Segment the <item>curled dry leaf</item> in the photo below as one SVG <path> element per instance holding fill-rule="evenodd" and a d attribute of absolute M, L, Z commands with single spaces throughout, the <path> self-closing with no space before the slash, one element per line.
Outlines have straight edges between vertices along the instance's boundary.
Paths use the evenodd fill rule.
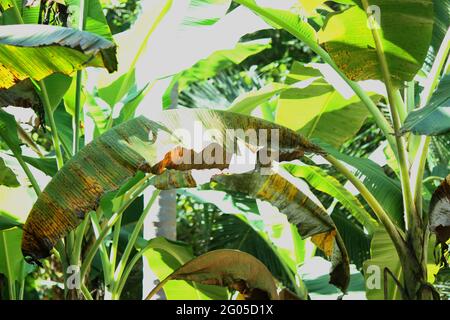
<path fill-rule="evenodd" d="M 139 171 L 158 175 L 154 183 L 162 189 L 177 187 L 193 187 L 197 185 L 194 174 L 198 169 L 222 169 L 230 164 L 230 156 L 223 159 L 224 155 L 240 153 L 241 149 L 235 150 L 238 138 L 229 132 L 233 129 L 253 129 L 258 133 L 266 133 L 267 137 L 257 136 L 256 140 L 244 139 L 248 149 L 258 150 L 262 149 L 277 154 L 280 162 L 300 157 L 306 152 L 324 153 L 323 151 L 293 131 L 263 120 L 227 112 L 202 109 L 192 110 L 185 110 L 167 111 L 155 116 L 153 121 L 140 117 L 122 124 L 110 130 L 85 147 L 58 172 L 39 197 L 32 209 L 24 227 L 22 246 L 23 254 L 33 260 L 47 257 L 57 241 L 80 224 L 86 213 L 96 209 L 103 195 L 118 189 L 135 175 Z M 204 136 L 208 129 L 213 129 L 214 139 L 196 145 Z M 277 133 L 276 145 L 272 146 L 271 135 Z M 180 141 L 183 135 L 190 136 L 194 141 Z M 207 149 L 213 144 L 221 148 Z M 191 158 L 195 155 L 202 155 L 196 159 Z M 186 170 L 197 169 L 190 172 Z"/>
<path fill-rule="evenodd" d="M 247 300 L 279 300 L 275 280 L 270 272 L 263 263 L 250 254 L 238 250 L 222 249 L 209 252 L 191 260 L 170 275 L 154 288 L 146 298 L 149 299 L 162 288 L 167 281 L 172 280 L 183 280 L 199 282 L 203 284 L 223 286 L 240 292 L 243 297 Z"/>
<path fill-rule="evenodd" d="M 431 231 L 435 233 L 439 242 L 445 244 L 450 237 L 450 175 L 448 175 L 441 184 L 435 191 L 431 199 L 429 213 L 429 222 Z"/>

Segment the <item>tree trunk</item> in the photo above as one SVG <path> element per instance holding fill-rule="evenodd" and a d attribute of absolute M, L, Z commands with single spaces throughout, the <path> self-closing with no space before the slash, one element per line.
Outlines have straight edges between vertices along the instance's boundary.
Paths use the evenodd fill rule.
<path fill-rule="evenodd" d="M 150 239 L 161 236 L 171 240 L 176 240 L 176 190 L 168 190 L 166 191 L 161 191 L 158 197 L 148 215 L 144 223 L 144 228 L 143 235 L 145 239 Z M 144 260 L 143 267 L 143 296 L 145 297 L 159 282 L 159 280 L 149 267 L 147 262 Z M 165 299 L 164 292 L 162 290 L 152 298 L 160 301 Z M 148 190 L 144 195 L 144 201 L 148 201 L 151 196 L 151 193 L 155 190 Z"/>

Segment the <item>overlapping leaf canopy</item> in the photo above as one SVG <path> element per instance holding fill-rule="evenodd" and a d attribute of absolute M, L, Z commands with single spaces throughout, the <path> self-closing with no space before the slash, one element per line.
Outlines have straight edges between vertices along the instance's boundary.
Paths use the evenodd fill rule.
<path fill-rule="evenodd" d="M 103 195 L 116 190 L 130 179 L 139 171 L 155 174 L 154 185 L 161 189 L 185 187 L 195 187 L 199 182 L 195 169 L 230 169 L 232 164 L 230 155 L 239 155 L 243 150 L 235 150 L 235 144 L 241 141 L 248 149 L 256 153 L 258 158 L 260 148 L 279 153 L 278 161 L 286 161 L 301 157 L 305 152 L 322 153 L 323 151 L 293 131 L 269 122 L 246 116 L 211 110 L 186 110 L 166 111 L 154 117 L 154 122 L 142 117 L 131 120 L 108 131 L 83 149 L 59 171 L 40 196 L 34 206 L 24 227 L 24 236 L 21 248 L 24 254 L 36 259 L 48 256 L 50 250 L 58 240 L 79 224 L 87 212 L 96 209 Z M 313 240 L 333 261 L 331 282 L 345 291 L 348 284 L 348 257 L 333 222 L 324 210 L 309 199 L 293 184 L 275 172 L 270 173 L 267 168 L 263 168 L 266 175 L 260 175 L 264 171 L 254 173 L 233 175 L 218 171 L 213 181 L 227 187 L 265 200 L 277 207 L 296 225 L 301 236 L 306 237 L 313 236 Z M 192 141 L 180 143 L 179 129 L 185 129 L 194 137 L 199 125 L 205 130 L 214 128 L 214 142 L 210 141 L 196 148 Z M 259 137 L 256 142 L 246 138 L 240 139 L 228 139 L 231 129 L 253 129 L 259 132 L 263 129 L 268 130 L 268 139 Z M 270 143 L 272 130 L 278 130 L 279 143 L 276 147 Z M 191 160 L 199 155 L 203 156 L 200 162 L 180 162 L 186 156 Z M 256 169 L 265 164 L 257 160 Z"/>

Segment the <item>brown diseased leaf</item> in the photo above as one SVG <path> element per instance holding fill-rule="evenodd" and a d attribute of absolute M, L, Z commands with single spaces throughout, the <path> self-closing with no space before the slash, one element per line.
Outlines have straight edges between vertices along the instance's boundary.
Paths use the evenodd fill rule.
<path fill-rule="evenodd" d="M 271 273 L 263 263 L 250 254 L 238 250 L 222 249 L 209 252 L 191 260 L 178 269 L 161 282 L 162 284 L 169 280 L 187 280 L 209 285 L 214 285 L 226 287 L 240 292 L 246 300 L 279 300 L 275 281 Z M 150 293 L 149 298 L 157 290 L 158 286 Z"/>
<path fill-rule="evenodd" d="M 24 226 L 22 246 L 23 254 L 34 260 L 47 257 L 56 242 L 77 226 L 88 212 L 97 208 L 102 197 L 107 193 L 117 190 L 140 171 L 158 175 L 153 183 L 162 189 L 197 186 L 189 170 L 198 169 L 225 169 L 229 162 L 216 163 L 208 161 L 209 157 L 205 156 L 201 163 L 186 163 L 178 161 L 181 155 L 214 155 L 227 156 L 240 150 L 233 150 L 237 139 L 228 139 L 230 129 L 254 129 L 258 132 L 265 130 L 268 135 L 268 139 L 258 137 L 255 141 L 243 138 L 246 144 L 256 150 L 261 147 L 278 153 L 280 161 L 300 156 L 307 152 L 324 153 L 321 149 L 293 131 L 266 121 L 248 116 L 214 110 L 198 109 L 194 110 L 173 110 L 155 114 L 152 121 L 142 117 L 133 119 L 110 130 L 79 151 L 54 177 L 39 197 L 33 207 Z M 217 153 L 206 152 L 213 143 L 206 144 L 201 150 L 194 150 L 185 144 L 181 144 L 179 138 L 175 133 L 183 129 L 196 138 L 196 126 L 201 126 L 204 130 L 215 129 L 216 142 L 222 148 L 215 148 Z M 279 145 L 274 146 L 266 142 L 270 140 L 275 129 L 279 138 Z"/>
<path fill-rule="evenodd" d="M 434 192 L 430 202 L 429 217 L 429 223 L 431 231 L 435 233 L 437 238 L 440 243 L 445 244 L 450 237 L 450 175 L 448 175 L 441 184 Z"/>

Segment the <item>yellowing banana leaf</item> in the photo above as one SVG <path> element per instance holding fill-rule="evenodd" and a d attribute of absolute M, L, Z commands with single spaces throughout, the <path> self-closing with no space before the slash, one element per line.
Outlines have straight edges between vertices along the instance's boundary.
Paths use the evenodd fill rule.
<path fill-rule="evenodd" d="M 85 147 L 58 172 L 37 200 L 25 224 L 22 250 L 25 255 L 35 259 L 47 257 L 56 242 L 81 222 L 85 214 L 97 207 L 102 196 L 109 192 L 116 190 L 130 179 L 139 171 L 160 175 L 154 184 L 169 187 L 178 187 L 180 180 L 187 184 L 196 186 L 187 169 L 227 169 L 231 162 L 230 155 L 239 153 L 234 144 L 246 140 L 247 149 L 256 150 L 262 148 L 271 152 L 278 152 L 278 161 L 287 161 L 301 157 L 306 152 L 322 153 L 321 149 L 310 143 L 300 135 L 288 129 L 263 120 L 227 112 L 201 109 L 166 111 L 154 116 L 153 121 L 140 117 L 124 123 L 112 129 Z M 231 129 L 253 129 L 258 133 L 267 133 L 267 138 L 259 136 L 256 141 L 238 139 L 230 134 Z M 208 129 L 213 129 L 214 140 L 201 141 Z M 271 138 L 275 132 L 279 137 L 279 146 L 272 144 Z M 181 136 L 193 137 L 192 141 L 180 141 Z"/>
<path fill-rule="evenodd" d="M 342 240 L 333 221 L 324 209 L 316 204 L 292 183 L 282 175 L 275 173 L 262 175 L 258 172 L 235 175 L 220 175 L 214 176 L 212 180 L 218 183 L 227 190 L 237 191 L 242 192 L 259 199 L 267 201 L 280 210 L 280 212 L 286 215 L 289 222 L 297 226 L 297 229 L 302 238 L 312 237 L 312 242 L 324 252 L 326 256 L 330 258 L 332 265 L 330 275 L 330 283 L 336 286 L 345 293 L 349 283 L 349 265 L 348 256 Z"/>
<path fill-rule="evenodd" d="M 324 170 L 317 166 L 299 165 L 288 164 L 284 167 L 294 176 L 305 179 L 312 187 L 331 196 L 338 201 L 368 230 L 369 234 L 373 233 L 378 225 L 377 221 L 368 213 L 358 199 L 349 191 L 335 178 L 328 175 Z"/>
<path fill-rule="evenodd" d="M 89 66 L 105 68 L 110 72 L 117 70 L 116 48 L 115 44 L 96 35 L 74 29 L 44 25 L 9 25 L 0 27 L 0 106 L 11 105 L 26 107 L 32 107 L 40 104 L 37 94 L 31 94 L 35 89 L 32 81 L 40 81 L 52 74 L 59 73 L 67 75 L 71 75 L 76 71 Z"/>
<path fill-rule="evenodd" d="M 154 274 L 162 281 L 191 260 L 195 258 L 190 247 L 185 244 L 168 240 L 162 237 L 156 237 L 147 242 L 143 241 L 143 246 L 139 252 L 144 257 L 146 262 Z M 173 281 L 166 284 L 163 289 L 165 297 L 169 300 L 226 300 L 228 296 L 227 290 L 222 287 L 208 285 L 204 285 L 195 282 L 181 281 Z"/>
<path fill-rule="evenodd" d="M 431 41 L 434 20 L 433 11 L 433 0 L 414 1 L 410 0 L 369 0 L 365 1 L 354 1 L 358 4 L 338 13 L 329 15 L 322 30 L 318 34 L 320 42 L 325 48 L 342 71 L 352 80 L 383 79 L 372 32 L 367 16 L 372 15 L 377 22 L 378 26 L 373 26 L 380 32 L 383 49 L 393 81 L 398 85 L 403 81 L 408 81 L 412 80 L 423 64 Z M 367 9 L 362 3 L 368 3 Z"/>
<path fill-rule="evenodd" d="M 209 252 L 191 260 L 182 266 L 170 275 L 154 288 L 147 298 L 151 298 L 164 284 L 170 280 L 185 280 L 198 282 L 204 284 L 224 286 L 238 291 L 244 296 L 245 300 L 279 300 L 276 284 L 272 275 L 264 264 L 250 254 L 236 250 L 224 249 Z"/>

